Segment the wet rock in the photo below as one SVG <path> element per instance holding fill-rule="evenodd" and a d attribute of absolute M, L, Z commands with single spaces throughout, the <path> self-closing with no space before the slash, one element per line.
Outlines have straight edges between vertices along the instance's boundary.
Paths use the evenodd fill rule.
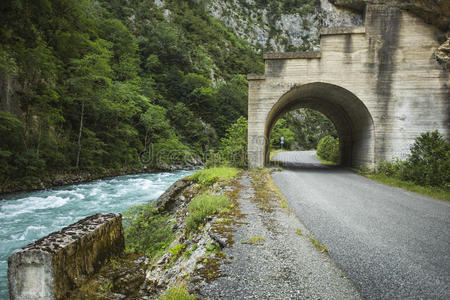
<path fill-rule="evenodd" d="M 157 199 L 156 204 L 155 204 L 158 209 L 158 210 L 162 211 L 164 210 L 170 212 L 174 210 L 177 202 L 177 196 L 185 189 L 190 185 L 192 184 L 192 181 L 184 180 L 182 179 L 177 181 L 171 186 Z"/>

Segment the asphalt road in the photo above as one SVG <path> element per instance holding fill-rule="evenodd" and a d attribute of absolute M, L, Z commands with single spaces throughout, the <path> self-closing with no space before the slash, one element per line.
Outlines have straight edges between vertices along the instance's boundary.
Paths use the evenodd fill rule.
<path fill-rule="evenodd" d="M 324 167 L 314 156 L 314 152 L 287 152 L 277 154 L 274 159 L 284 161 L 287 165 L 282 172 L 276 172 L 272 175 L 276 184 L 305 226 L 327 247 L 332 258 L 357 287 L 365 298 L 374 299 L 411 298 L 450 299 L 450 203 L 433 199 L 399 189 L 377 183 L 344 169 Z"/>

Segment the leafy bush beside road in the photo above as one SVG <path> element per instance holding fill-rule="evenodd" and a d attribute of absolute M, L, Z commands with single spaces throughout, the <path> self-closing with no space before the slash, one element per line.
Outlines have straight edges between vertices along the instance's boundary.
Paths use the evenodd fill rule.
<path fill-rule="evenodd" d="M 440 186 L 449 185 L 450 179 L 450 137 L 446 138 L 437 131 L 427 132 L 418 137 L 411 148 L 411 153 L 405 163 L 405 167 L 402 171 L 402 175 L 406 180 L 410 180 L 421 185 Z"/>
<path fill-rule="evenodd" d="M 450 138 L 446 138 L 437 131 L 426 132 L 417 137 L 414 144 L 410 148 L 411 153 L 404 161 L 396 160 L 393 162 L 384 162 L 379 165 L 377 169 L 377 173 L 407 181 L 410 181 L 423 186 L 441 186 L 450 189 Z"/>
<path fill-rule="evenodd" d="M 339 139 L 329 135 L 324 137 L 319 141 L 317 148 L 317 155 L 324 160 L 329 161 L 336 163 L 340 162 L 339 161 Z"/>
<path fill-rule="evenodd" d="M 445 137 L 437 131 L 426 132 L 417 137 L 414 144 L 410 148 L 411 154 L 403 161 L 397 159 L 391 162 L 381 162 L 377 167 L 373 174 L 366 174 L 367 177 L 387 185 L 397 187 L 438 199 L 450 201 L 450 141 L 449 137 Z"/>

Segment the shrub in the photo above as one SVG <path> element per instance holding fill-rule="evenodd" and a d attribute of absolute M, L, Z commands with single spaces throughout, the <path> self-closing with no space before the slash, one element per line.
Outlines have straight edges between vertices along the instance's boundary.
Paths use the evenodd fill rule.
<path fill-rule="evenodd" d="M 437 131 L 427 132 L 422 134 L 416 138 L 415 142 L 410 149 L 411 153 L 405 163 L 405 168 L 402 169 L 402 179 L 409 180 L 421 185 L 440 186 L 448 185 L 450 181 L 450 139 L 443 136 Z"/>
<path fill-rule="evenodd" d="M 384 161 L 380 163 L 377 167 L 377 173 L 382 174 L 389 177 L 395 177 L 400 178 L 402 177 L 402 173 L 405 166 L 405 161 L 395 160 L 393 162 L 389 161 Z"/>
<path fill-rule="evenodd" d="M 158 300 L 194 300 L 198 298 L 194 295 L 190 295 L 188 289 L 183 285 L 180 286 L 178 286 L 172 287 L 166 291 L 166 293 L 158 298 Z"/>
<path fill-rule="evenodd" d="M 127 252 L 136 253 L 144 253 L 147 255 L 154 256 L 165 250 L 172 241 L 174 237 L 169 219 L 168 215 L 159 213 L 152 202 L 151 203 L 132 207 L 124 213 L 125 243 Z"/>
<path fill-rule="evenodd" d="M 247 139 L 248 133 L 247 134 L 248 124 L 247 119 L 240 117 L 227 131 L 225 137 L 221 139 L 221 143 L 218 152 L 212 155 L 207 162 L 207 166 L 217 166 L 224 165 L 231 166 L 239 168 L 245 168 L 248 166 L 247 155 L 247 147 L 248 143 Z"/>
<path fill-rule="evenodd" d="M 211 168 L 200 170 L 190 176 L 190 179 L 202 185 L 210 185 L 220 180 L 224 180 L 233 178 L 239 173 L 239 169 L 228 167 L 218 167 L 216 168 Z"/>
<path fill-rule="evenodd" d="M 426 186 L 440 186 L 446 188 L 450 188 L 450 139 L 443 136 L 437 131 L 423 133 L 417 137 L 414 144 L 410 147 L 410 154 L 404 161 L 396 160 L 392 162 L 383 162 L 378 165 L 377 169 L 377 173 L 390 177 L 413 182 L 419 185 Z"/>
<path fill-rule="evenodd" d="M 176 258 L 183 252 L 186 247 L 184 244 L 178 244 L 169 250 L 169 252 L 171 255 L 171 257 L 175 257 Z"/>
<path fill-rule="evenodd" d="M 324 137 L 319 141 L 317 148 L 317 155 L 321 158 L 325 160 L 337 163 L 339 162 L 339 139 L 333 137 L 329 135 Z"/>
<path fill-rule="evenodd" d="M 232 204 L 226 196 L 222 195 L 212 195 L 208 193 L 205 193 L 199 196 L 198 196 L 191 201 L 188 208 L 189 212 L 189 216 L 186 220 L 187 228 L 191 230 L 195 230 L 203 223 L 206 216 L 215 214 L 228 212 L 228 211 Z"/>

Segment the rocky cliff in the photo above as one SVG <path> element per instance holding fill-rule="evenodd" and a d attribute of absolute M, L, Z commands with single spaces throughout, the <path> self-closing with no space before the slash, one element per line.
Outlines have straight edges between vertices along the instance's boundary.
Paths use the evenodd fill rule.
<path fill-rule="evenodd" d="M 336 7 L 327 0 L 313 1 L 303 1 L 301 5 L 289 6 L 286 1 L 270 1 L 266 4 L 261 4 L 262 1 L 248 0 L 232 0 L 226 1 L 212 0 L 207 4 L 207 8 L 211 15 L 220 20 L 236 34 L 262 50 L 279 51 L 317 50 L 319 46 L 319 31 L 321 27 L 356 26 L 362 24 L 362 14 L 344 7 Z"/>
<path fill-rule="evenodd" d="M 435 25 L 443 31 L 443 35 L 437 38 L 443 43 L 441 48 L 436 52 L 436 57 L 443 65 L 448 67 L 449 61 L 449 53 L 448 49 L 450 26 L 450 1 L 437 0 L 330 0 L 304 1 L 302 5 L 289 8 L 284 1 L 272 1 L 262 6 L 261 1 L 253 0 L 231 0 L 225 1 L 213 0 L 208 2 L 207 9 L 211 15 L 221 21 L 236 34 L 257 47 L 266 51 L 282 51 L 315 50 L 319 49 L 319 33 L 320 27 L 335 27 L 358 26 L 363 25 L 363 16 L 366 3 L 377 4 L 383 4 L 400 8 L 418 15 L 428 23 Z"/>

